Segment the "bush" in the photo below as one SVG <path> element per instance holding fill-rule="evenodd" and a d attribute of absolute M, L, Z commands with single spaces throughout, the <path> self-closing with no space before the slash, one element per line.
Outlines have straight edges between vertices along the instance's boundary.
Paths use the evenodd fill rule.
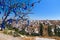
<path fill-rule="evenodd" d="M 6 29 L 2 32 L 5 34 L 8 34 L 8 29 Z"/>
<path fill-rule="evenodd" d="M 6 28 L 10 29 L 8 30 L 13 30 L 13 28 L 10 24 L 6 24 Z"/>
<path fill-rule="evenodd" d="M 31 36 L 38 36 L 40 35 L 36 33 L 32 33 Z"/>
<path fill-rule="evenodd" d="M 15 37 L 19 37 L 20 36 L 18 32 L 15 31 L 13 35 Z"/>
<path fill-rule="evenodd" d="M 17 32 L 19 32 L 19 29 L 17 28 L 12 28 Z"/>
<path fill-rule="evenodd" d="M 26 33 L 24 29 L 18 33 L 21 33 L 19 34 L 26 35 Z"/>
<path fill-rule="evenodd" d="M 12 35 L 12 31 L 11 31 L 7 34 Z"/>

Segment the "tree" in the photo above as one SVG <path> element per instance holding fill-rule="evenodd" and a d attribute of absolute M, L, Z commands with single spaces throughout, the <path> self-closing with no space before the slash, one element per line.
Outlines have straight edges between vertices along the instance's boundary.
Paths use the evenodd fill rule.
<path fill-rule="evenodd" d="M 58 28 L 58 35 L 60 38 L 60 28 Z"/>
<path fill-rule="evenodd" d="M 56 24 L 54 30 L 55 36 L 57 36 L 57 28 Z"/>
<path fill-rule="evenodd" d="M 42 23 L 38 24 L 40 25 L 40 31 L 39 31 L 41 36 L 43 36 L 43 24 Z"/>
<path fill-rule="evenodd" d="M 55 36 L 59 36 L 60 38 L 60 30 L 59 26 L 56 26 L 55 24 L 55 29 L 54 30 Z"/>
<path fill-rule="evenodd" d="M 19 19 L 24 20 L 26 20 L 28 15 L 28 14 L 32 13 L 29 11 L 31 11 L 35 4 L 35 3 L 39 3 L 41 1 L 39 0 L 0 0 L 0 13 L 1 15 L 1 11 L 2 11 L 4 15 L 3 14 L 2 21 L 3 19 L 1 26 L 2 29 L 6 28 L 5 27 L 5 23 L 8 21 L 6 21 L 10 15 L 11 14 L 15 13 L 14 14 L 13 17 L 14 15 L 14 19 L 15 18 L 21 20 Z M 18 18 L 16 18 L 16 17 L 17 17 Z"/>
<path fill-rule="evenodd" d="M 48 25 L 48 35 L 50 36 L 54 35 L 52 33 L 52 25 Z"/>

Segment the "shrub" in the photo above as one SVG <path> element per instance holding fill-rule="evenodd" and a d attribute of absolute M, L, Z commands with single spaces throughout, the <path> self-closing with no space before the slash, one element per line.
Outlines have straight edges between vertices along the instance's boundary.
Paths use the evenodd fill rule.
<path fill-rule="evenodd" d="M 39 34 L 37 33 L 32 33 L 31 36 L 39 36 Z"/>
<path fill-rule="evenodd" d="M 5 34 L 8 34 L 8 29 L 6 29 L 2 32 Z"/>
<path fill-rule="evenodd" d="M 19 32 L 19 29 L 17 28 L 12 28 L 17 32 Z"/>
<path fill-rule="evenodd" d="M 21 33 L 19 34 L 26 35 L 26 33 L 24 29 L 18 33 Z"/>
<path fill-rule="evenodd" d="M 13 30 L 13 26 L 12 28 L 11 24 L 6 24 L 6 28 L 10 29 L 8 30 Z"/>
<path fill-rule="evenodd" d="M 20 36 L 18 32 L 15 31 L 13 35 L 15 37 L 19 37 Z"/>

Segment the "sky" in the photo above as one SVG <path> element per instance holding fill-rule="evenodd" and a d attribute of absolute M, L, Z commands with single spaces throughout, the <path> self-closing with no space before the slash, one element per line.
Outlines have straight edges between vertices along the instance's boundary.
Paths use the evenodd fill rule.
<path fill-rule="evenodd" d="M 52 20 L 60 20 L 60 0 L 43 0 L 38 4 L 36 4 L 33 10 L 33 13 L 35 14 L 30 14 L 30 19 L 37 20 L 47 20 L 45 19 Z"/>
<path fill-rule="evenodd" d="M 33 14 L 31 14 L 29 15 L 30 19 L 35 20 L 47 20 L 45 19 L 52 20 L 60 20 L 60 0 L 40 0 L 42 1 L 38 4 L 39 3 L 35 4 L 35 6 L 32 11 Z M 3 15 L 0 15 L 0 19 L 2 16 Z"/>

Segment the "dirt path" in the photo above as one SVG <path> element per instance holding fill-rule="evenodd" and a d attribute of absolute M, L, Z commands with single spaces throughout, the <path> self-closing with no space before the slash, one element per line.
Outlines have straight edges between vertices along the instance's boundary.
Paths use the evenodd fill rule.
<path fill-rule="evenodd" d="M 22 40 L 22 38 L 15 37 L 8 35 L 6 35 L 2 33 L 0 33 L 0 40 Z"/>
<path fill-rule="evenodd" d="M 14 36 L 4 34 L 0 32 L 0 40 L 33 40 L 33 38 L 31 37 L 26 38 L 24 37 L 12 37 Z"/>
<path fill-rule="evenodd" d="M 27 38 L 23 37 L 14 37 L 10 35 L 5 35 L 7 34 L 0 33 L 0 40 L 44 40 L 42 39 L 46 40 L 45 39 L 47 40 L 47 38 L 43 38 L 33 37 L 25 37 Z M 48 40 L 49 40 L 49 39 L 48 38 Z"/>

